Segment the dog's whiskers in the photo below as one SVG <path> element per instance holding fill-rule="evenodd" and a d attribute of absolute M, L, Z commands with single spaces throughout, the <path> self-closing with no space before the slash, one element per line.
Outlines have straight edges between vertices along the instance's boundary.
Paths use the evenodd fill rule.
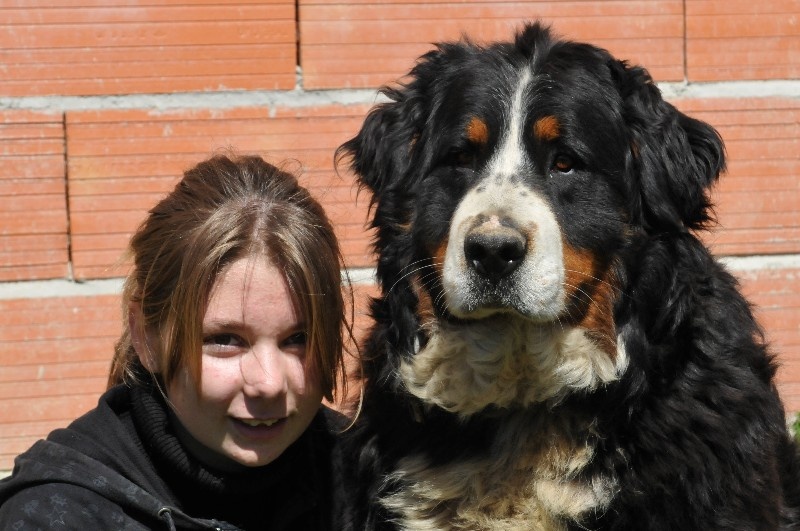
<path fill-rule="evenodd" d="M 566 268 L 565 270 L 566 272 L 575 273 L 582 276 L 587 279 L 592 280 L 607 286 L 619 294 L 626 294 L 620 287 L 608 281 L 585 272 L 580 270 Z"/>
<path fill-rule="evenodd" d="M 402 281 L 412 275 L 416 273 L 425 269 L 432 268 L 436 265 L 434 264 L 430 264 L 419 267 L 413 267 L 426 260 L 420 259 L 404 267 L 401 271 L 406 269 L 413 268 L 409 271 L 398 278 L 387 291 L 387 294 L 392 292 L 397 285 Z"/>
<path fill-rule="evenodd" d="M 583 295 L 588 301 L 591 304 L 597 305 L 597 301 L 588 293 L 577 286 L 570 285 L 569 283 L 565 283 L 566 286 L 572 288 L 577 292 Z M 606 339 L 613 343 L 616 343 L 616 338 L 612 336 L 602 330 L 594 330 L 594 332 L 599 334 Z M 576 300 L 580 301 L 581 299 L 578 295 L 572 294 L 570 296 Z M 572 320 L 573 317 L 568 308 L 567 312 Z"/>

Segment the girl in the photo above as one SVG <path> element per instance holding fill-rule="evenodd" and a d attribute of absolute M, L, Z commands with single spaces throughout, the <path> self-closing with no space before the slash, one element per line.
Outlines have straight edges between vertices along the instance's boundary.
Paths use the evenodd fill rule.
<path fill-rule="evenodd" d="M 344 380 L 343 329 L 349 331 L 341 289 L 341 256 L 333 229 L 322 208 L 293 177 L 256 157 L 230 158 L 219 155 L 188 170 L 173 192 L 155 206 L 130 242 L 134 265 L 123 292 L 126 326 L 116 349 L 107 391 L 94 409 L 64 429 L 57 430 L 16 459 L 13 475 L 0 484 L 0 529 L 70 528 L 75 529 L 329 529 L 332 506 L 333 433 L 342 428 L 341 418 L 320 404 L 323 398 L 331 400 Z"/>

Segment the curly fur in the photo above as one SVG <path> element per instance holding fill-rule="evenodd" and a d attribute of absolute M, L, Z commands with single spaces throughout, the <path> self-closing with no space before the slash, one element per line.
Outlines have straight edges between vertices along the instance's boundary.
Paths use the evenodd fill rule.
<path fill-rule="evenodd" d="M 576 390 L 593 390 L 616 379 L 624 366 L 624 349 L 617 358 L 623 363 L 620 367 L 581 330 L 574 328 L 554 330 L 518 319 L 488 318 L 474 323 L 456 325 L 441 323 L 436 329 L 428 331 L 429 338 L 425 346 L 410 359 L 401 361 L 399 375 L 408 392 L 425 402 L 463 416 L 473 415 L 490 406 L 506 408 L 526 407 L 546 401 L 555 402 Z"/>
<path fill-rule="evenodd" d="M 473 529 L 615 530 L 800 529 L 800 466 L 774 383 L 775 364 L 762 333 L 735 281 L 695 235 L 713 220 L 709 190 L 725 167 L 723 143 L 713 127 L 684 115 L 663 99 L 644 68 L 623 63 L 592 45 L 559 40 L 540 24 L 525 25 L 512 42 L 480 46 L 468 41 L 442 44 L 421 58 L 405 85 L 384 91 L 389 100 L 370 111 L 359 134 L 339 149 L 371 194 L 378 277 L 383 293 L 372 305 L 374 326 L 366 346 L 363 412 L 341 444 L 345 461 L 339 529 Z"/>

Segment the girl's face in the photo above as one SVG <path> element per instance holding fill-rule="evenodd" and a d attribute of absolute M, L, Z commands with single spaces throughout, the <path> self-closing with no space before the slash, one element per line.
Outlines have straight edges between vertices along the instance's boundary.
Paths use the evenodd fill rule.
<path fill-rule="evenodd" d="M 203 321 L 203 344 L 199 393 L 188 371 L 182 370 L 168 387 L 167 394 L 180 421 L 192 436 L 206 447 L 243 465 L 255 467 L 271 463 L 304 432 L 319 409 L 323 395 L 309 360 L 306 343 L 306 324 L 296 310 L 284 276 L 265 256 L 251 256 L 233 262 L 221 272 L 213 287 Z"/>

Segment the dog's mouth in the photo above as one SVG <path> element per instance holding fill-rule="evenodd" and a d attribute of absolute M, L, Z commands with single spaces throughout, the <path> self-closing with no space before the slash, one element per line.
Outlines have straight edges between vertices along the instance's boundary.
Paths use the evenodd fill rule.
<path fill-rule="evenodd" d="M 480 319 L 499 314 L 515 315 L 535 322 L 549 322 L 558 318 L 564 308 L 563 298 L 564 269 L 561 257 L 561 246 L 559 240 L 549 241 L 541 230 L 520 228 L 496 220 L 477 224 L 449 245 L 442 274 L 443 301 L 448 312 L 461 319 Z"/>
<path fill-rule="evenodd" d="M 531 278 L 507 278 L 497 281 L 487 279 L 468 271 L 445 282 L 444 294 L 447 312 L 460 319 L 467 320 L 483 319 L 501 314 L 523 318 L 530 321 L 543 323 L 557 320 L 563 309 L 561 282 L 561 277 L 557 271 L 544 272 Z"/>
<path fill-rule="evenodd" d="M 460 319 L 480 319 L 499 314 L 511 314 L 536 322 L 551 322 L 557 320 L 565 308 L 565 272 L 561 229 L 553 212 L 544 198 L 509 178 L 493 178 L 472 189 L 462 198 L 451 219 L 449 234 L 436 255 L 442 257 L 441 280 L 443 306 L 451 314 Z"/>

